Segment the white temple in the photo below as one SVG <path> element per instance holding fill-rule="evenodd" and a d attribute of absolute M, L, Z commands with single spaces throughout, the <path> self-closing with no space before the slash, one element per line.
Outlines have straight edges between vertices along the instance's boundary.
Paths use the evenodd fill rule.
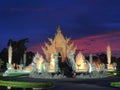
<path fill-rule="evenodd" d="M 25 67 L 26 59 L 26 54 L 24 54 L 24 63 L 23 68 L 21 64 L 19 67 L 20 67 L 18 71 L 17 69 L 17 72 L 22 72 L 29 73 L 33 71 L 37 71 L 38 73 L 49 72 L 53 73 L 62 72 L 60 71 L 64 68 L 61 69 L 60 64 L 63 64 L 64 67 L 64 63 L 69 64 L 68 66 L 71 68 L 72 68 L 72 72 L 80 73 L 83 72 L 91 72 L 93 70 L 93 66 L 96 66 L 97 70 L 100 70 L 100 66 L 103 65 L 98 63 L 97 64 L 93 62 L 92 54 L 91 53 L 89 57 L 89 61 L 85 59 L 84 55 L 80 51 L 75 57 L 74 53 L 75 55 L 76 48 L 75 48 L 73 43 L 70 42 L 70 38 L 64 38 L 64 37 L 61 31 L 60 26 L 58 26 L 56 35 L 55 36 L 53 39 L 49 38 L 48 37 L 49 42 L 47 43 L 45 43 L 45 45 L 42 49 L 46 58 L 45 58 L 37 52 L 35 55 L 31 64 Z M 110 71 L 114 71 L 115 69 L 114 65 L 112 64 L 111 63 L 111 49 L 109 44 L 107 47 L 107 62 L 108 62 L 107 66 L 107 70 Z M 8 48 L 8 62 L 7 67 L 8 69 L 5 73 L 5 75 L 9 72 L 8 70 L 12 68 L 11 67 L 15 66 L 13 65 L 12 64 L 12 47 L 10 43 L 10 46 Z M 14 73 L 14 70 L 13 71 Z"/>
<path fill-rule="evenodd" d="M 41 67 L 43 69 L 42 71 L 46 71 L 44 70 L 46 67 L 45 65 L 49 66 L 47 68 L 48 73 L 49 72 L 58 72 L 59 67 L 60 68 L 58 64 L 59 64 L 59 61 L 62 63 L 67 62 L 66 60 L 69 59 L 69 63 L 71 63 L 72 67 L 71 65 L 72 69 L 76 69 L 73 71 L 77 72 L 81 72 L 81 71 L 83 72 L 84 70 L 84 72 L 88 70 L 86 62 L 83 57 L 79 54 L 78 55 L 75 59 L 74 55 L 76 48 L 75 48 L 73 43 L 70 43 L 70 38 L 64 38 L 64 37 L 61 31 L 60 26 L 58 26 L 56 35 L 55 36 L 53 39 L 49 38 L 48 37 L 49 43 L 45 43 L 45 45 L 46 46 L 42 47 L 44 54 L 45 55 L 47 60 L 46 60 L 40 55 L 39 59 L 37 60 L 36 61 L 36 67 L 38 71 L 39 72 L 41 73 L 41 69 L 40 71 Z M 23 70 L 32 70 L 32 66 L 31 65 L 27 67 Z M 36 54 L 35 57 L 37 57 L 36 55 L 38 54 Z M 32 60 L 34 61 L 35 58 Z M 80 66 L 78 65 L 79 63 L 80 65 Z M 79 66 L 79 71 L 78 69 Z M 71 52 L 72 50 L 72 54 Z M 59 57 L 59 60 L 58 59 Z"/>

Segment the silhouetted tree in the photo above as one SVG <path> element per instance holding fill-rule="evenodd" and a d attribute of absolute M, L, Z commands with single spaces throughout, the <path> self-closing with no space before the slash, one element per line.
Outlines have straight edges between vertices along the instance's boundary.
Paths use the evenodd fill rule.
<path fill-rule="evenodd" d="M 27 54 L 26 52 L 27 58 L 26 66 L 27 66 L 32 62 L 34 55 L 34 53 L 30 51 L 31 52 L 27 52 Z"/>
<path fill-rule="evenodd" d="M 25 47 L 26 42 L 28 42 L 28 38 L 24 38 L 26 39 L 22 39 L 18 41 L 13 41 L 11 38 L 8 42 L 8 46 L 11 44 L 13 52 L 12 61 L 12 63 L 15 63 L 19 64 L 21 59 L 23 58 L 23 55 L 27 49 L 26 45 Z"/>
<path fill-rule="evenodd" d="M 116 62 L 117 62 L 117 58 L 112 56 L 111 59 L 111 63 Z"/>
<path fill-rule="evenodd" d="M 5 63 L 4 62 L 1 58 L 0 61 L 0 68 L 1 70 L 1 66 Z"/>
<path fill-rule="evenodd" d="M 98 55 L 99 58 L 102 63 L 107 64 L 107 55 L 103 53 L 102 53 Z"/>
<path fill-rule="evenodd" d="M 116 61 L 117 65 L 117 70 L 120 71 L 120 57 L 119 58 L 118 57 Z"/>
<path fill-rule="evenodd" d="M 27 53 L 26 51 L 27 49 L 26 45 L 24 45 L 28 42 L 28 38 L 24 38 L 26 39 L 22 39 L 18 41 L 12 41 L 14 40 L 10 39 L 7 44 L 9 46 L 11 43 L 13 53 L 12 54 L 12 63 L 20 64 L 20 60 L 23 59 L 23 56 L 25 52 L 26 52 L 26 66 L 30 64 L 32 62 L 34 54 L 32 51 L 28 52 Z M 6 69 L 6 64 L 8 61 L 8 48 L 4 48 L 0 53 L 0 57 L 3 61 L 5 63 L 1 66 L 4 66 L 2 68 Z"/>
<path fill-rule="evenodd" d="M 8 61 L 8 52 L 7 48 L 6 48 L 2 49 L 2 51 L 0 53 L 0 57 L 3 61 L 4 63 L 1 68 L 4 69 L 6 69 L 6 64 Z"/>

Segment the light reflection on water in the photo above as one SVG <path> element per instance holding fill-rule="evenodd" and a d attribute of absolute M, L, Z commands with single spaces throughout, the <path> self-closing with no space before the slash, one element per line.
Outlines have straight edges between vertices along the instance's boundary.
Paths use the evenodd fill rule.
<path fill-rule="evenodd" d="M 5 87 L 5 86 L 0 86 L 0 90 L 43 90 L 42 88 L 13 88 L 13 87 Z M 44 90 L 46 90 L 44 89 Z"/>

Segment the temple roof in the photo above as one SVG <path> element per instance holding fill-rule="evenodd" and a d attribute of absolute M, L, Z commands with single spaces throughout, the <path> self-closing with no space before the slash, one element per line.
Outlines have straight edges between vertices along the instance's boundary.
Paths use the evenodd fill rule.
<path fill-rule="evenodd" d="M 71 50 L 74 51 L 75 51 L 75 48 L 74 48 L 72 43 L 69 43 L 70 39 L 71 38 L 64 38 L 64 37 L 61 31 L 60 24 L 57 28 L 57 32 L 54 38 L 53 39 L 49 38 L 48 37 L 49 43 L 45 43 L 45 47 L 42 48 L 44 53 L 45 54 L 47 59 L 50 59 L 50 56 L 55 53 L 60 53 L 63 61 L 64 61 L 67 56 L 67 55 Z"/>
<path fill-rule="evenodd" d="M 64 42 L 62 41 L 66 42 L 66 41 L 61 31 L 60 24 L 57 28 L 57 34 L 55 36 L 54 41 L 60 42 L 60 41 Z"/>

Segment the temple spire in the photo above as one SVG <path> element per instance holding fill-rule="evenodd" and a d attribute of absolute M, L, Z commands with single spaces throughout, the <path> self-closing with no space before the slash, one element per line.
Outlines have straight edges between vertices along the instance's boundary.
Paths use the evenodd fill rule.
<path fill-rule="evenodd" d="M 109 65 L 111 62 L 111 48 L 109 42 L 107 46 L 107 52 L 106 50 L 107 54 L 107 59 Z"/>
<path fill-rule="evenodd" d="M 61 33 L 61 29 L 59 24 L 57 28 L 57 33 Z"/>
<path fill-rule="evenodd" d="M 11 66 L 12 60 L 12 50 L 11 41 L 8 48 L 8 62 Z"/>

